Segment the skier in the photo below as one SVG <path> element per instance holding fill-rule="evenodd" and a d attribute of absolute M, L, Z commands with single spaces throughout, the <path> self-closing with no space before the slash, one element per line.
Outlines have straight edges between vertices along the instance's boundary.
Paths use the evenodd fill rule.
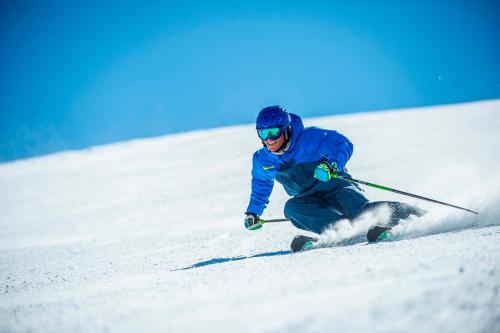
<path fill-rule="evenodd" d="M 337 178 L 337 174 L 351 178 L 345 167 L 353 152 L 353 144 L 343 135 L 336 131 L 312 127 L 304 128 L 301 118 L 278 105 L 266 107 L 259 112 L 256 122 L 257 133 L 264 146 L 253 154 L 252 191 L 244 222 L 245 227 L 249 230 L 256 230 L 262 228 L 262 222 L 259 217 L 266 207 L 274 185 L 274 180 L 278 181 L 292 198 L 287 201 L 284 208 L 284 214 L 297 228 L 320 234 L 340 220 L 345 219 L 354 220 L 363 213 L 382 205 L 387 205 L 391 212 L 389 225 L 393 225 L 413 214 L 419 216 L 423 214 L 422 210 L 404 203 L 383 201 L 371 202 L 364 196 L 358 186 L 350 182 Z"/>

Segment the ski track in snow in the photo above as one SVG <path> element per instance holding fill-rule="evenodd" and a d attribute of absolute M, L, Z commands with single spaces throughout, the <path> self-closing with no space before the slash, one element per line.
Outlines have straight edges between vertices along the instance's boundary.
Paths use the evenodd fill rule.
<path fill-rule="evenodd" d="M 347 135 L 355 143 L 355 152 L 348 166 L 354 177 L 473 209 L 481 214 L 476 215 L 368 188 L 365 194 L 372 200 L 400 200 L 428 210 L 427 215 L 407 219 L 392 230 L 397 241 L 367 245 L 363 235 L 373 223 L 382 223 L 387 213 L 382 209 L 362 217 L 352 225 L 341 223 L 321 237 L 319 249 L 291 255 L 288 246 L 294 235 L 300 232 L 288 223 L 269 224 L 257 232 L 244 231 L 241 218 L 249 196 L 251 154 L 260 146 L 251 125 L 208 130 L 115 144 L 74 152 L 68 152 L 0 165 L 0 332 L 366 332 L 500 332 L 500 175 L 500 100 L 451 106 L 311 119 L 305 119 L 305 124 L 334 128 Z M 280 218 L 286 195 L 277 185 L 265 217 Z"/>

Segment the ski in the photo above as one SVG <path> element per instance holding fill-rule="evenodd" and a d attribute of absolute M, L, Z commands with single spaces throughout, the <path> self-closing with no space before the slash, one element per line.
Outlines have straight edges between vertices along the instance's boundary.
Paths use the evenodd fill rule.
<path fill-rule="evenodd" d="M 381 226 L 374 226 L 369 229 L 367 233 L 367 239 L 368 243 L 372 243 L 382 241 L 390 240 L 391 235 L 391 229 L 393 228 Z"/>
<path fill-rule="evenodd" d="M 318 240 L 318 239 L 319 238 L 302 235 L 299 235 L 295 236 L 291 243 L 290 247 L 292 252 L 296 252 L 303 251 L 311 249 Z"/>
<path fill-rule="evenodd" d="M 379 226 L 372 226 L 368 231 L 366 235 L 368 243 L 372 243 L 391 240 L 391 227 Z M 292 241 L 290 247 L 292 252 L 297 252 L 304 251 L 312 249 L 319 239 L 316 237 L 301 235 L 296 235 Z"/>

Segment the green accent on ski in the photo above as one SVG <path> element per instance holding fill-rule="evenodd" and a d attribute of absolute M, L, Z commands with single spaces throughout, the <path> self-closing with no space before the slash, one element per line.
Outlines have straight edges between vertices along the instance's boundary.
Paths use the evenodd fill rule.
<path fill-rule="evenodd" d="M 307 241 L 302 247 L 302 251 L 309 250 L 313 248 L 314 244 L 314 242 L 312 241 Z"/>
<path fill-rule="evenodd" d="M 391 234 L 389 230 L 387 230 L 383 231 L 377 238 L 377 241 L 381 241 L 388 240 L 390 238 Z"/>

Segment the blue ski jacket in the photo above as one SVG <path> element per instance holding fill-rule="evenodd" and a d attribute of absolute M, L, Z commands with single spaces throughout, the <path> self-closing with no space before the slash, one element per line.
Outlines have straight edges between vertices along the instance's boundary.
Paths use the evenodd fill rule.
<path fill-rule="evenodd" d="M 305 128 L 300 117 L 290 113 L 291 119 L 291 141 L 288 150 L 282 154 L 274 154 L 264 147 L 255 152 L 253 157 L 252 180 L 251 184 L 252 190 L 247 212 L 261 215 L 268 204 L 275 180 L 281 183 L 288 195 L 295 197 L 300 196 L 306 196 L 321 191 L 330 191 L 338 184 L 336 179 L 326 182 L 322 182 L 314 178 L 314 171 L 319 162 L 326 160 L 336 163 L 339 170 L 343 170 L 353 151 L 353 144 L 344 136 L 336 131 L 323 129 L 316 127 L 309 127 Z"/>

